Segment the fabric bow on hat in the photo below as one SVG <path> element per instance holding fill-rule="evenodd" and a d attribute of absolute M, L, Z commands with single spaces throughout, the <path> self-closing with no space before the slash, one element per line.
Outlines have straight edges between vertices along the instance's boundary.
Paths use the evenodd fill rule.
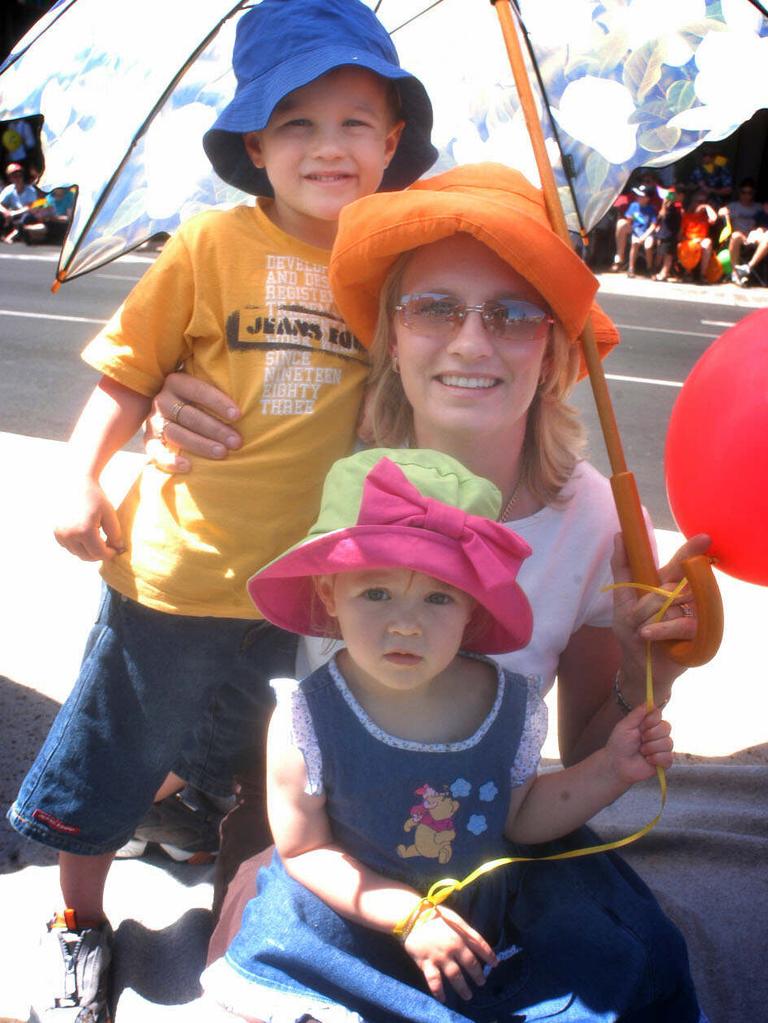
<path fill-rule="evenodd" d="M 531 548 L 521 537 L 497 522 L 469 513 L 433 498 L 423 496 L 393 461 L 383 457 L 367 475 L 357 522 L 358 526 L 397 526 L 431 531 L 460 544 L 465 556 L 466 566 L 481 582 L 483 587 L 490 590 L 502 586 L 508 586 L 513 578 L 510 574 L 510 562 L 522 560 L 531 554 Z"/>

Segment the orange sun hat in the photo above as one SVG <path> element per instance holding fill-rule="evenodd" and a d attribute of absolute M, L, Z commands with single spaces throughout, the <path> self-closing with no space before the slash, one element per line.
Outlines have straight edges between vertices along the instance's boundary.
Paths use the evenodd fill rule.
<path fill-rule="evenodd" d="M 551 229 L 542 194 L 519 172 L 499 163 L 461 165 L 441 174 L 420 180 L 403 191 L 368 195 L 343 208 L 329 266 L 329 281 L 341 315 L 363 345 L 370 348 L 378 316 L 380 294 L 389 270 L 401 254 L 461 232 L 473 235 L 528 281 L 546 301 L 572 343 L 577 341 L 590 312 L 600 355 L 604 357 L 620 340 L 615 324 L 594 301 L 599 282 L 583 262 Z M 582 358 L 580 377 L 587 372 Z"/>

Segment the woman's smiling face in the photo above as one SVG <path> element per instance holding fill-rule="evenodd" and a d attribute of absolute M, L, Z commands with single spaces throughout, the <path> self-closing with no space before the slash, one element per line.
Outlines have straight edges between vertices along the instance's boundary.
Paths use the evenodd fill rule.
<path fill-rule="evenodd" d="M 444 450 L 449 437 L 471 433 L 478 438 L 496 436 L 509 441 L 524 435 L 527 415 L 540 379 L 549 330 L 539 331 L 535 340 L 509 342 L 501 339 L 486 330 L 478 312 L 470 312 L 453 338 L 425 337 L 404 325 L 395 313 L 393 354 L 397 354 L 403 389 L 413 409 L 416 445 Z M 469 306 L 500 299 L 521 299 L 546 310 L 546 302 L 528 282 L 486 246 L 468 234 L 458 234 L 417 249 L 404 270 L 401 294 L 444 293 Z"/>

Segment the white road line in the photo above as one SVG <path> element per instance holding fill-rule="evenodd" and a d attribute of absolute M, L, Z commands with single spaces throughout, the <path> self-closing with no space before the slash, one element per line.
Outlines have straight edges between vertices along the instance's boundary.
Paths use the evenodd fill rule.
<path fill-rule="evenodd" d="M 48 254 L 4 253 L 0 253 L 0 259 L 7 259 L 25 261 L 33 261 L 58 262 L 58 255 L 54 254 Z"/>
<path fill-rule="evenodd" d="M 683 386 L 683 382 L 664 380 L 652 378 L 642 378 L 627 376 L 609 374 L 605 374 L 606 379 L 622 382 L 651 384 L 654 385 L 680 388 Z"/>
<path fill-rule="evenodd" d="M 734 325 L 740 321 L 721 321 L 704 320 L 700 321 L 702 325 L 706 325 L 724 327 L 730 327 Z"/>
<path fill-rule="evenodd" d="M 711 332 L 705 333 L 681 330 L 644 325 L 626 324 L 617 323 L 617 327 L 621 330 L 640 330 L 655 333 L 679 335 L 714 339 L 717 335 Z"/>
<path fill-rule="evenodd" d="M 0 309 L 0 315 L 39 319 L 88 323 L 99 324 L 103 325 L 109 322 L 108 320 L 74 316 L 70 316 L 61 314 L 49 314 L 36 312 L 18 311 Z"/>
<path fill-rule="evenodd" d="M 131 281 L 135 283 L 139 281 L 140 277 L 133 275 L 110 274 L 106 273 L 92 273 L 91 276 L 111 280 L 116 280 Z"/>
<path fill-rule="evenodd" d="M 57 263 L 59 258 L 58 253 L 10 253 L 4 252 L 0 254 L 0 259 L 7 259 L 23 261 L 40 261 Z M 149 256 L 144 256 L 131 253 L 128 253 L 118 257 L 122 263 L 133 263 L 150 264 L 155 261 L 155 257 Z"/>
<path fill-rule="evenodd" d="M 53 314 L 6 310 L 0 309 L 0 315 L 67 321 L 100 324 L 107 324 L 108 320 Z M 610 374 L 606 374 L 606 379 L 621 382 L 650 384 L 660 386 L 675 387 L 679 388 L 683 386 L 682 382 L 673 381 L 650 378 L 642 378 Z"/>
<path fill-rule="evenodd" d="M 32 319 L 44 319 L 67 320 L 77 323 L 108 323 L 108 320 L 93 319 L 88 316 L 66 316 L 50 313 L 34 313 L 22 312 L 12 309 L 0 309 L 0 316 L 26 316 Z M 611 381 L 617 381 L 623 384 L 653 384 L 659 387 L 682 387 L 682 381 L 664 381 L 655 379 L 651 376 L 621 376 L 616 373 L 605 373 L 605 379 Z M 676 331 L 666 331 L 672 333 Z"/>

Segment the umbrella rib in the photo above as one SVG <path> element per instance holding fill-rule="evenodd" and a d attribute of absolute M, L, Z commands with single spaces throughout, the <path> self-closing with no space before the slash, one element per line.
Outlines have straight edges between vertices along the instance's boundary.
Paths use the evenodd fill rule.
<path fill-rule="evenodd" d="M 414 21 L 444 1 L 442 0 L 434 0 L 434 2 L 393 29 L 389 33 L 390 36 Z M 383 0 L 379 0 L 376 10 L 380 7 Z"/>
<path fill-rule="evenodd" d="M 4 60 L 0 64 L 0 73 L 3 73 L 11 67 L 26 53 L 28 49 L 50 30 L 57 21 L 72 7 L 76 0 L 67 0 L 69 2 L 61 4 L 60 9 L 52 8 L 44 17 L 48 19 L 44 27 L 34 35 L 24 47 L 17 52 L 13 52 Z M 34 26 L 29 32 L 32 33 Z"/>
<path fill-rule="evenodd" d="M 252 6 L 252 4 L 239 0 L 216 24 L 192 52 L 168 83 L 134 135 L 127 150 L 103 189 L 80 233 L 80 239 L 75 244 L 67 259 L 67 264 L 71 263 L 80 248 L 80 243 L 100 213 L 113 184 L 119 176 L 128 161 L 137 142 L 144 133 L 154 117 L 190 66 L 215 36 L 223 23 L 233 16 L 240 9 Z M 62 282 L 68 278 L 66 267 L 62 268 L 60 259 L 56 276 L 58 281 Z M 73 278 L 80 275 L 74 273 Z"/>
<path fill-rule="evenodd" d="M 543 100 L 552 133 L 562 159 L 563 170 L 574 208 L 582 237 L 586 236 L 587 230 L 580 209 L 573 181 L 573 161 L 563 148 L 558 127 L 551 111 L 551 106 L 547 90 L 540 70 L 529 34 L 522 18 L 519 6 L 519 0 L 511 0 L 516 16 L 530 59 L 531 63 Z"/>

